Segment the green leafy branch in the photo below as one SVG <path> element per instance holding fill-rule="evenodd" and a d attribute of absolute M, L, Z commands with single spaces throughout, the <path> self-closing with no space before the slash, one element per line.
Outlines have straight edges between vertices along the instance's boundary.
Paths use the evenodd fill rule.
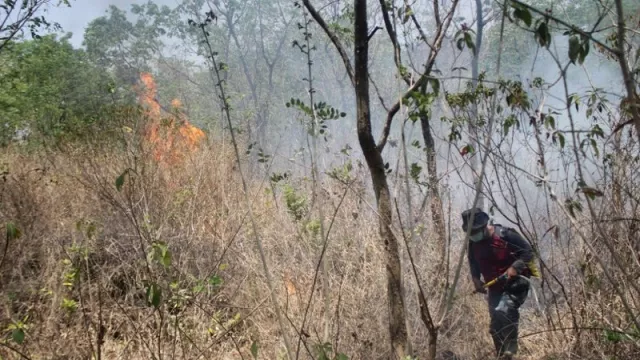
<path fill-rule="evenodd" d="M 312 119 L 314 116 L 314 111 L 318 121 L 318 133 L 322 135 L 326 133 L 328 126 L 326 125 L 326 121 L 335 120 L 346 117 L 346 113 L 340 111 L 324 102 L 318 102 L 313 105 L 313 108 L 300 99 L 292 98 L 285 104 L 287 108 L 296 108 Z M 310 134 L 313 136 L 316 134 Z"/>
<path fill-rule="evenodd" d="M 568 29 L 562 35 L 569 36 L 569 58 L 574 65 L 577 59 L 579 64 L 582 64 L 589 52 L 590 42 L 596 43 L 597 45 L 611 54 L 618 55 L 618 51 L 607 45 L 592 35 L 596 31 L 601 19 L 595 25 L 592 31 L 586 31 L 579 28 L 578 26 L 570 24 L 554 16 L 551 9 L 540 10 L 519 0 L 509 0 L 509 4 L 513 11 L 512 13 L 508 13 L 511 22 L 520 21 L 524 22 L 527 28 L 534 26 L 533 32 L 536 40 L 540 46 L 548 48 L 551 42 L 551 34 L 549 26 L 549 21 L 551 21 Z M 541 16 L 533 22 L 533 12 Z"/>
<path fill-rule="evenodd" d="M 461 29 L 456 32 L 453 39 L 456 39 L 456 47 L 461 51 L 466 47 L 470 49 L 475 55 L 476 51 L 475 42 L 474 40 L 475 32 L 467 26 L 463 24 Z"/>

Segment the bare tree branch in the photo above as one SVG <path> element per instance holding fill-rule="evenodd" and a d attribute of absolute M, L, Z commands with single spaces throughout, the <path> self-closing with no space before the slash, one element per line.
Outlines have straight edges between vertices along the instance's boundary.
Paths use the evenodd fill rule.
<path fill-rule="evenodd" d="M 313 6 L 309 0 L 302 0 L 305 6 L 311 15 L 324 31 L 330 39 L 336 48 L 340 55 L 343 61 L 345 68 L 350 79 L 353 85 L 355 86 L 354 70 L 348 55 L 342 43 L 338 37 L 329 29 L 328 25 Z"/>
<path fill-rule="evenodd" d="M 425 65 L 425 70 L 419 79 L 412 85 L 408 89 L 392 107 L 388 113 L 381 137 L 377 145 L 378 151 L 382 151 L 384 148 L 388 139 L 393 119 L 399 110 L 403 102 L 407 100 L 410 96 L 431 78 L 431 72 L 435 63 L 435 60 L 439 52 L 441 45 L 451 21 L 459 0 L 453 0 L 451 8 L 444 20 L 444 22 L 437 30 L 433 48 Z"/>
<path fill-rule="evenodd" d="M 402 66 L 401 54 L 401 50 L 398 42 L 397 35 L 394 29 L 389 16 L 389 11 L 386 0 L 379 0 L 384 23 L 390 39 L 392 43 L 394 50 L 394 60 L 396 67 L 400 70 Z M 409 82 L 411 77 L 406 71 L 401 71 L 400 74 L 405 82 Z"/>

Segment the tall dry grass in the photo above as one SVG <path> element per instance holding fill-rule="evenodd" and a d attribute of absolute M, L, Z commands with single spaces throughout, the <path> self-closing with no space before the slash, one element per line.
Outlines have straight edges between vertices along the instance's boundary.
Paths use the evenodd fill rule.
<path fill-rule="evenodd" d="M 260 359 L 279 359 L 285 354 L 259 258 L 252 239 L 232 149 L 213 140 L 197 152 L 186 156 L 182 163 L 168 167 L 156 164 L 135 131 L 119 135 L 119 141 L 93 141 L 61 147 L 54 151 L 26 152 L 16 148 L 3 152 L 0 159 L 4 170 L 0 188 L 0 222 L 14 222 L 23 233 L 7 246 L 7 256 L 0 269 L 1 326 L 21 321 L 27 326 L 24 343 L 16 344 L 8 331 L 0 351 L 3 358 L 64 359 L 250 359 L 254 342 Z M 295 221 L 287 209 L 282 182 L 271 188 L 267 179 L 269 173 L 252 175 L 251 198 L 270 267 L 277 284 L 279 302 L 284 305 L 290 336 L 303 339 L 299 358 L 316 358 L 323 326 L 322 286 L 331 288 L 331 348 L 354 359 L 388 359 L 386 285 L 382 246 L 377 231 L 374 206 L 366 195 L 367 176 L 356 169 L 349 185 L 326 177 L 321 203 L 332 224 L 325 258 L 329 265 L 329 284 L 320 280 L 309 297 L 322 244 L 307 221 Z M 473 293 L 465 275 L 452 313 L 443 326 L 439 347 L 443 359 L 490 359 L 492 355 L 486 301 Z M 577 355 L 575 344 L 554 333 L 531 297 L 521 315 L 521 359 L 598 359 L 612 351 L 599 334 L 584 336 L 581 345 L 589 350 Z M 435 273 L 439 259 L 425 244 L 412 244 L 413 250 L 422 249 L 416 264 L 423 285 L 433 299 L 440 291 L 433 286 L 442 274 Z M 426 331 L 419 319 L 414 280 L 408 276 L 405 281 L 410 297 L 412 340 L 416 354 L 426 354 Z M 582 318 L 594 315 L 606 308 L 605 296 L 578 301 Z M 558 327 L 572 327 L 568 304 L 541 304 L 556 315 Z M 311 192 L 309 181 L 293 178 L 285 181 L 300 196 L 309 200 Z M 161 299 L 155 306 L 146 291 L 152 283 L 160 289 Z M 432 245 L 440 233 L 429 228 L 420 240 Z M 632 345 L 615 345 L 619 354 L 634 354 Z M 310 297 L 308 325 L 298 333 Z M 118 190 L 114 182 L 128 169 L 122 187 Z M 456 254 L 460 243 L 455 241 L 451 254 Z"/>

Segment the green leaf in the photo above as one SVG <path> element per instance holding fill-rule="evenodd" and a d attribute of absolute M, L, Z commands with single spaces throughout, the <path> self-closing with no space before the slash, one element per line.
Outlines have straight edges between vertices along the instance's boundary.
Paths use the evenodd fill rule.
<path fill-rule="evenodd" d="M 507 135 L 509 131 L 514 125 L 519 128 L 519 122 L 515 116 L 516 115 L 510 114 L 504 121 L 503 125 L 503 129 L 504 135 Z"/>
<path fill-rule="evenodd" d="M 578 36 L 572 35 L 569 39 L 569 45 L 568 52 L 569 58 L 571 61 L 571 63 L 575 64 L 577 58 L 581 50 L 580 40 L 579 40 Z"/>
<path fill-rule="evenodd" d="M 472 38 L 470 33 L 468 32 L 467 31 L 464 35 L 464 40 L 468 48 L 470 48 L 475 55 L 476 52 L 475 45 Z"/>
<path fill-rule="evenodd" d="M 160 260 L 161 264 L 165 267 L 169 267 L 171 264 L 171 255 L 170 251 L 167 250 L 169 249 L 164 249 L 161 254 L 161 258 Z"/>
<path fill-rule="evenodd" d="M 147 287 L 146 292 L 147 303 L 157 308 L 160 306 L 161 302 L 161 289 L 157 284 L 153 283 Z"/>
<path fill-rule="evenodd" d="M 579 191 L 580 191 L 589 197 L 593 200 L 596 197 L 600 197 L 605 196 L 603 192 L 595 188 L 584 185 L 585 186 L 580 186 Z"/>
<path fill-rule="evenodd" d="M 553 116 L 549 115 L 545 117 L 545 125 L 550 129 L 555 129 L 555 119 Z"/>
<path fill-rule="evenodd" d="M 437 96 L 439 95 L 440 87 L 440 83 L 438 79 L 434 78 L 430 78 L 429 81 L 433 90 L 434 94 Z"/>
<path fill-rule="evenodd" d="M 22 344 L 23 343 L 25 338 L 25 334 L 24 330 L 20 328 L 17 328 L 12 331 L 12 340 L 18 344 Z"/>
<path fill-rule="evenodd" d="M 604 138 L 604 132 L 601 127 L 597 124 L 592 128 L 591 132 L 592 134 L 601 138 Z"/>
<path fill-rule="evenodd" d="M 583 40 L 580 53 L 579 52 L 579 56 L 578 60 L 580 64 L 583 64 L 589 52 L 590 48 L 590 43 L 588 38 L 587 38 Z"/>
<path fill-rule="evenodd" d="M 213 286 L 219 286 L 223 284 L 223 282 L 222 278 L 216 275 L 212 275 L 208 280 L 209 284 Z"/>
<path fill-rule="evenodd" d="M 541 88 L 544 84 L 544 80 L 542 78 L 538 77 L 535 77 L 533 81 L 533 86 L 536 88 Z"/>
<path fill-rule="evenodd" d="M 592 138 L 590 140 L 592 148 L 593 148 L 594 153 L 597 159 L 598 156 L 599 158 L 599 151 L 596 140 Z"/>
<path fill-rule="evenodd" d="M 348 356 L 342 353 L 339 353 L 335 358 L 335 360 L 349 360 Z"/>
<path fill-rule="evenodd" d="M 197 294 L 203 292 L 205 289 L 204 285 L 201 283 L 198 284 L 194 286 L 192 291 Z"/>
<path fill-rule="evenodd" d="M 609 330 L 605 330 L 605 336 L 606 340 L 610 342 L 617 343 L 622 341 L 622 334 L 618 333 L 620 332 Z"/>
<path fill-rule="evenodd" d="M 422 167 L 420 166 L 416 163 L 412 163 L 411 166 L 410 173 L 410 177 L 417 183 L 419 183 L 419 177 L 422 170 Z"/>
<path fill-rule="evenodd" d="M 251 353 L 254 359 L 257 359 L 258 357 L 258 345 L 256 341 L 254 341 L 251 346 Z"/>
<path fill-rule="evenodd" d="M 407 8 L 404 14 L 404 15 L 402 23 L 405 24 L 410 18 L 413 14 L 413 10 L 411 8 Z"/>
<path fill-rule="evenodd" d="M 537 29 L 536 28 L 535 37 L 539 44 L 543 47 L 549 47 L 551 41 L 551 37 L 548 26 L 545 22 L 541 22 Z"/>
<path fill-rule="evenodd" d="M 11 241 L 17 239 L 21 236 L 21 231 L 17 228 L 15 224 L 11 222 L 10 222 L 6 224 L 6 235 L 7 241 Z"/>
<path fill-rule="evenodd" d="M 530 28 L 532 21 L 532 16 L 529 10 L 525 8 L 517 8 L 514 12 L 514 17 L 515 17 L 524 21 L 528 28 L 529 26 Z"/>
<path fill-rule="evenodd" d="M 124 185 L 125 177 L 130 170 L 131 169 L 127 169 L 119 176 L 118 176 L 115 182 L 115 184 L 117 191 L 121 191 L 122 186 Z"/>
<path fill-rule="evenodd" d="M 570 214 L 571 217 L 576 218 L 576 209 L 579 213 L 580 212 L 582 211 L 582 207 L 580 203 L 570 198 L 569 198 L 565 200 L 565 206 Z"/>
<path fill-rule="evenodd" d="M 565 138 L 563 134 L 561 133 L 557 133 L 561 148 L 564 148 L 565 144 Z"/>
<path fill-rule="evenodd" d="M 155 242 L 152 244 L 152 248 L 148 255 L 148 258 L 160 264 L 165 267 L 169 267 L 171 264 L 171 253 L 167 245 L 163 242 Z"/>

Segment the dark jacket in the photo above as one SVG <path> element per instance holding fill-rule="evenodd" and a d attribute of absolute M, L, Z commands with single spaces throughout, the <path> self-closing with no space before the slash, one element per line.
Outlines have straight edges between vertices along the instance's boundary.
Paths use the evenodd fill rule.
<path fill-rule="evenodd" d="M 513 229 L 504 227 L 500 225 L 494 225 L 495 232 L 493 237 L 482 240 L 476 243 L 469 241 L 468 258 L 472 277 L 479 279 L 481 274 L 486 282 L 492 280 L 505 273 L 508 268 L 512 267 L 516 269 L 518 274 L 529 278 L 531 274 L 527 265 L 533 258 L 533 251 L 529 243 L 517 232 Z M 488 290 L 493 291 L 503 291 L 505 283 L 497 283 Z"/>

